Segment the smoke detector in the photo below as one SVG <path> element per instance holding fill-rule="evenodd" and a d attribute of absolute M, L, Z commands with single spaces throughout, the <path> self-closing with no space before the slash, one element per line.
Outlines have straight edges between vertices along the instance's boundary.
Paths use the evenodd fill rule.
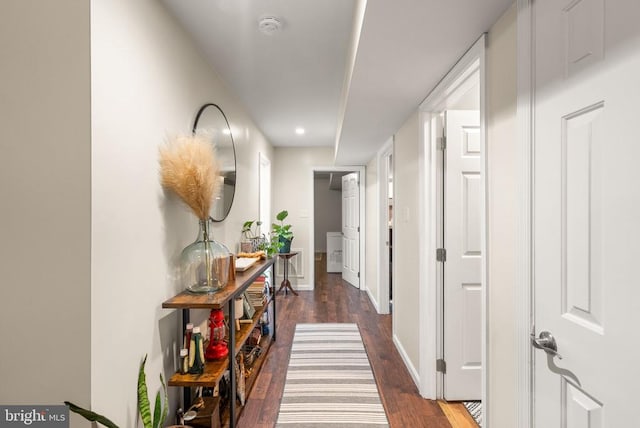
<path fill-rule="evenodd" d="M 258 25 L 259 30 L 266 35 L 270 35 L 275 33 L 279 31 L 282 27 L 282 22 L 277 17 L 270 16 L 264 17 L 259 20 Z"/>

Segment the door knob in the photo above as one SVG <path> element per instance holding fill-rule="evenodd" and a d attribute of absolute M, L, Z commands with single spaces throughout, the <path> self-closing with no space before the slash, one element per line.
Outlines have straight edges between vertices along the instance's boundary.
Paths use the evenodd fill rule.
<path fill-rule="evenodd" d="M 546 331 L 542 331 L 537 339 L 532 332 L 530 336 L 532 345 L 536 348 L 545 351 L 548 355 L 557 356 L 560 360 L 562 357 L 557 351 L 557 344 L 554 337 L 550 332 Z"/>

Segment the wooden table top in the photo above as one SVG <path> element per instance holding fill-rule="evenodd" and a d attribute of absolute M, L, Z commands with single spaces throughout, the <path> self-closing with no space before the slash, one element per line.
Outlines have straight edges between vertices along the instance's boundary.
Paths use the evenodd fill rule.
<path fill-rule="evenodd" d="M 166 301 L 162 305 L 163 308 L 171 308 L 186 309 L 190 308 L 199 309 L 209 309 L 220 308 L 226 303 L 237 295 L 241 293 L 275 262 L 275 258 L 265 260 L 261 260 L 244 272 L 237 272 L 235 280 L 230 280 L 224 288 L 215 293 L 203 294 L 194 293 L 186 290 Z"/>

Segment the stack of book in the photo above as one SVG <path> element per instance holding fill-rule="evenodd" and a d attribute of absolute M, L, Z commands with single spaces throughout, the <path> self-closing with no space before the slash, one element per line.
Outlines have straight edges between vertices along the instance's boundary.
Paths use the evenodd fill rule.
<path fill-rule="evenodd" d="M 247 298 L 248 297 L 249 301 L 253 307 L 261 307 L 266 304 L 267 298 L 265 292 L 265 276 L 260 276 L 247 288 L 246 293 Z"/>

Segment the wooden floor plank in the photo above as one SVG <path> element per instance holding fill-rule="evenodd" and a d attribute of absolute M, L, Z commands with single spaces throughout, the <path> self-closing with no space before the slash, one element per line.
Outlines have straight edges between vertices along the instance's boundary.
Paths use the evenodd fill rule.
<path fill-rule="evenodd" d="M 448 428 L 453 427 L 442 408 L 436 402 L 422 398 L 392 341 L 391 315 L 378 315 L 366 293 L 342 281 L 340 274 L 326 274 L 326 258 L 315 262 L 316 284 L 314 291 L 301 291 L 298 296 L 280 294 L 277 298 L 277 340 L 270 349 L 258 378 L 256 387 L 248 399 L 237 425 L 240 428 L 273 427 L 276 421 L 283 390 L 294 331 L 296 323 L 310 323 L 335 322 L 358 323 L 391 427 L 396 428 Z"/>
<path fill-rule="evenodd" d="M 462 402 L 454 402 L 438 401 L 439 405 L 449 420 L 453 428 L 477 428 L 478 426 Z"/>

